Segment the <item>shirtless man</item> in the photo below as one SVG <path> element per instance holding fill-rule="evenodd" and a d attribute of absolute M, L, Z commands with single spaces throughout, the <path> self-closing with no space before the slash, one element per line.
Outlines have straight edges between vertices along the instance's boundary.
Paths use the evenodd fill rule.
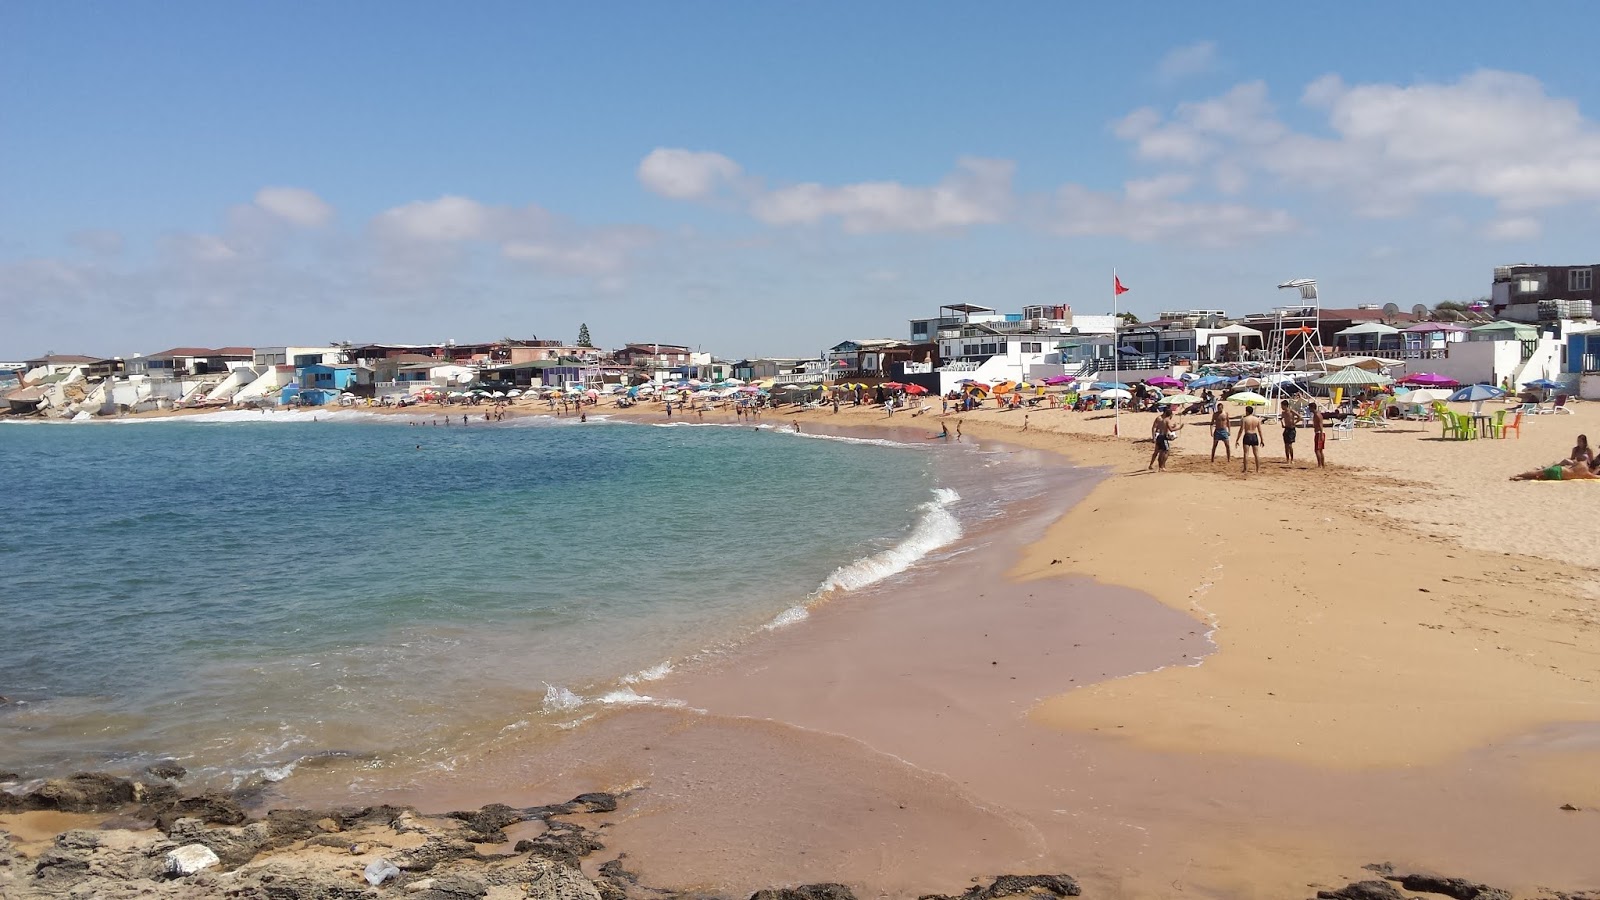
<path fill-rule="evenodd" d="M 1287 463 L 1291 465 L 1295 461 L 1294 450 L 1297 428 L 1300 422 L 1300 417 L 1293 409 L 1288 400 L 1282 400 L 1280 404 L 1280 423 L 1282 427 L 1284 450 Z"/>
<path fill-rule="evenodd" d="M 1242 474 L 1248 472 L 1249 460 L 1253 454 L 1256 470 L 1259 474 L 1260 468 L 1260 447 L 1262 443 L 1261 419 L 1255 415 L 1254 406 L 1247 406 L 1245 414 L 1241 420 L 1241 430 L 1236 442 L 1242 442 L 1243 448 L 1241 454 L 1242 465 L 1241 470 Z"/>
<path fill-rule="evenodd" d="M 1327 436 L 1325 430 L 1325 422 L 1322 413 L 1314 401 L 1309 405 L 1310 417 L 1310 424 L 1313 430 L 1314 444 L 1314 451 L 1317 461 L 1317 466 L 1321 468 L 1325 467 L 1325 460 L 1324 455 Z"/>
<path fill-rule="evenodd" d="M 1230 421 L 1225 409 L 1218 403 L 1214 408 L 1210 423 L 1213 437 L 1213 442 L 1211 448 L 1211 462 L 1215 462 L 1215 452 L 1219 444 L 1225 449 L 1227 461 L 1231 462 Z"/>
<path fill-rule="evenodd" d="M 1175 423 L 1172 418 L 1172 409 L 1169 404 L 1154 421 L 1152 429 L 1154 448 L 1151 459 L 1147 467 L 1147 471 L 1159 464 L 1159 471 L 1165 471 L 1173 440 L 1178 430 L 1184 426 L 1180 423 Z"/>

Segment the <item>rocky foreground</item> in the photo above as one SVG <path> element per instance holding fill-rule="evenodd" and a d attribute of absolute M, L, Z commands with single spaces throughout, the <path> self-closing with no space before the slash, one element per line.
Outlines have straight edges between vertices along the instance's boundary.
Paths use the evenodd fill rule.
<path fill-rule="evenodd" d="M 604 824 L 588 828 L 584 818 L 617 811 L 623 796 L 590 792 L 558 805 L 522 808 L 493 803 L 478 810 L 426 816 L 411 808 L 384 806 L 325 809 L 273 809 L 260 816 L 250 815 L 240 797 L 213 793 L 184 795 L 175 784 L 185 774 L 179 766 L 155 766 L 137 780 L 96 773 L 51 780 L 25 793 L 0 792 L 0 814 L 39 812 L 96 814 L 99 827 L 68 830 L 31 846 L 0 829 L 0 898 L 236 898 L 243 900 L 353 900 L 386 897 L 422 900 L 714 900 L 707 895 L 652 888 L 628 870 L 624 854 L 601 862 Z M 1330 900 L 1394 900 L 1421 896 L 1459 900 L 1511 900 L 1511 893 L 1471 881 L 1418 874 L 1397 875 L 1386 866 L 1374 865 L 1375 878 L 1315 895 Z M 1001 875 L 949 897 L 933 895 L 920 900 L 1043 900 L 1081 895 L 1080 887 L 1070 875 Z M 759 890 L 749 900 L 855 900 L 851 888 L 836 883 Z M 1600 893 L 1552 893 L 1547 900 L 1600 900 Z"/>

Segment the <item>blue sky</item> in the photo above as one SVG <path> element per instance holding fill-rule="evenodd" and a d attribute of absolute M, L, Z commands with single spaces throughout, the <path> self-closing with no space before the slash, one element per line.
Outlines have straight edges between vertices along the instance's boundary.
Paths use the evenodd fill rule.
<path fill-rule="evenodd" d="M 1110 269 L 1119 267 L 1134 311 L 1213 306 L 1240 313 L 1274 304 L 1278 280 L 1316 276 L 1330 305 L 1460 299 L 1486 294 L 1491 266 L 1512 261 L 1592 262 L 1600 198 L 1600 90 L 1583 53 L 1517 49 L 1500 4 L 1401 4 L 865 4 L 187 3 L 7 3 L 0 23 L 0 359 L 54 351 L 128 355 L 172 346 L 573 336 L 586 321 L 600 344 L 657 340 L 696 343 L 725 356 L 809 353 L 848 337 L 903 337 L 906 319 L 958 300 L 1012 309 L 1033 302 L 1067 302 L 1080 312 L 1108 312 Z M 1575 35 L 1595 32 L 1600 10 L 1576 2 L 1539 4 L 1527 14 Z"/>

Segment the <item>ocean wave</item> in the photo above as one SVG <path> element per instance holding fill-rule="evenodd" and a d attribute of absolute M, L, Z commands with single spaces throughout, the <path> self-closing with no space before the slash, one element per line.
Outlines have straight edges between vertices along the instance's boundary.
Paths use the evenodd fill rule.
<path fill-rule="evenodd" d="M 547 689 L 541 708 L 546 712 L 569 711 L 581 707 L 584 702 L 582 697 L 563 686 L 546 684 Z"/>
<path fill-rule="evenodd" d="M 764 630 L 775 630 L 787 627 L 802 621 L 809 617 L 809 611 L 805 605 L 799 605 L 785 610 L 764 626 Z"/>
<path fill-rule="evenodd" d="M 899 441 L 875 438 L 864 438 L 825 434 L 800 432 L 796 432 L 790 431 L 781 431 L 801 438 L 830 441 L 853 444 L 878 446 L 899 449 L 923 449 L 920 445 Z"/>
<path fill-rule="evenodd" d="M 665 661 L 656 665 L 623 677 L 621 681 L 625 684 L 634 684 L 642 682 L 651 682 L 663 679 L 673 671 L 672 661 Z"/>
<path fill-rule="evenodd" d="M 961 525 L 948 508 L 960 498 L 957 492 L 948 488 L 934 488 L 934 499 L 920 505 L 921 512 L 911 531 L 900 543 L 888 549 L 840 567 L 823 582 L 819 593 L 857 590 L 903 572 L 934 550 L 958 539 L 962 533 Z"/>

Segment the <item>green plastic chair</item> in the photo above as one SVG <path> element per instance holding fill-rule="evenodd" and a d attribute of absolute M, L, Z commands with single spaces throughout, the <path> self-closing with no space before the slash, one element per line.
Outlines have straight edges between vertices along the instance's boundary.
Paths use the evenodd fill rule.
<path fill-rule="evenodd" d="M 1505 439 L 1505 418 L 1507 411 L 1503 409 L 1496 411 L 1494 420 L 1489 426 L 1491 436 L 1496 439 Z"/>
<path fill-rule="evenodd" d="M 1475 424 L 1471 417 L 1466 414 L 1455 414 L 1455 418 L 1457 423 L 1457 440 L 1472 440 L 1476 439 L 1477 435 Z"/>
<path fill-rule="evenodd" d="M 1460 426 L 1453 412 L 1441 409 L 1437 411 L 1442 427 L 1442 438 L 1447 439 L 1460 439 Z"/>

